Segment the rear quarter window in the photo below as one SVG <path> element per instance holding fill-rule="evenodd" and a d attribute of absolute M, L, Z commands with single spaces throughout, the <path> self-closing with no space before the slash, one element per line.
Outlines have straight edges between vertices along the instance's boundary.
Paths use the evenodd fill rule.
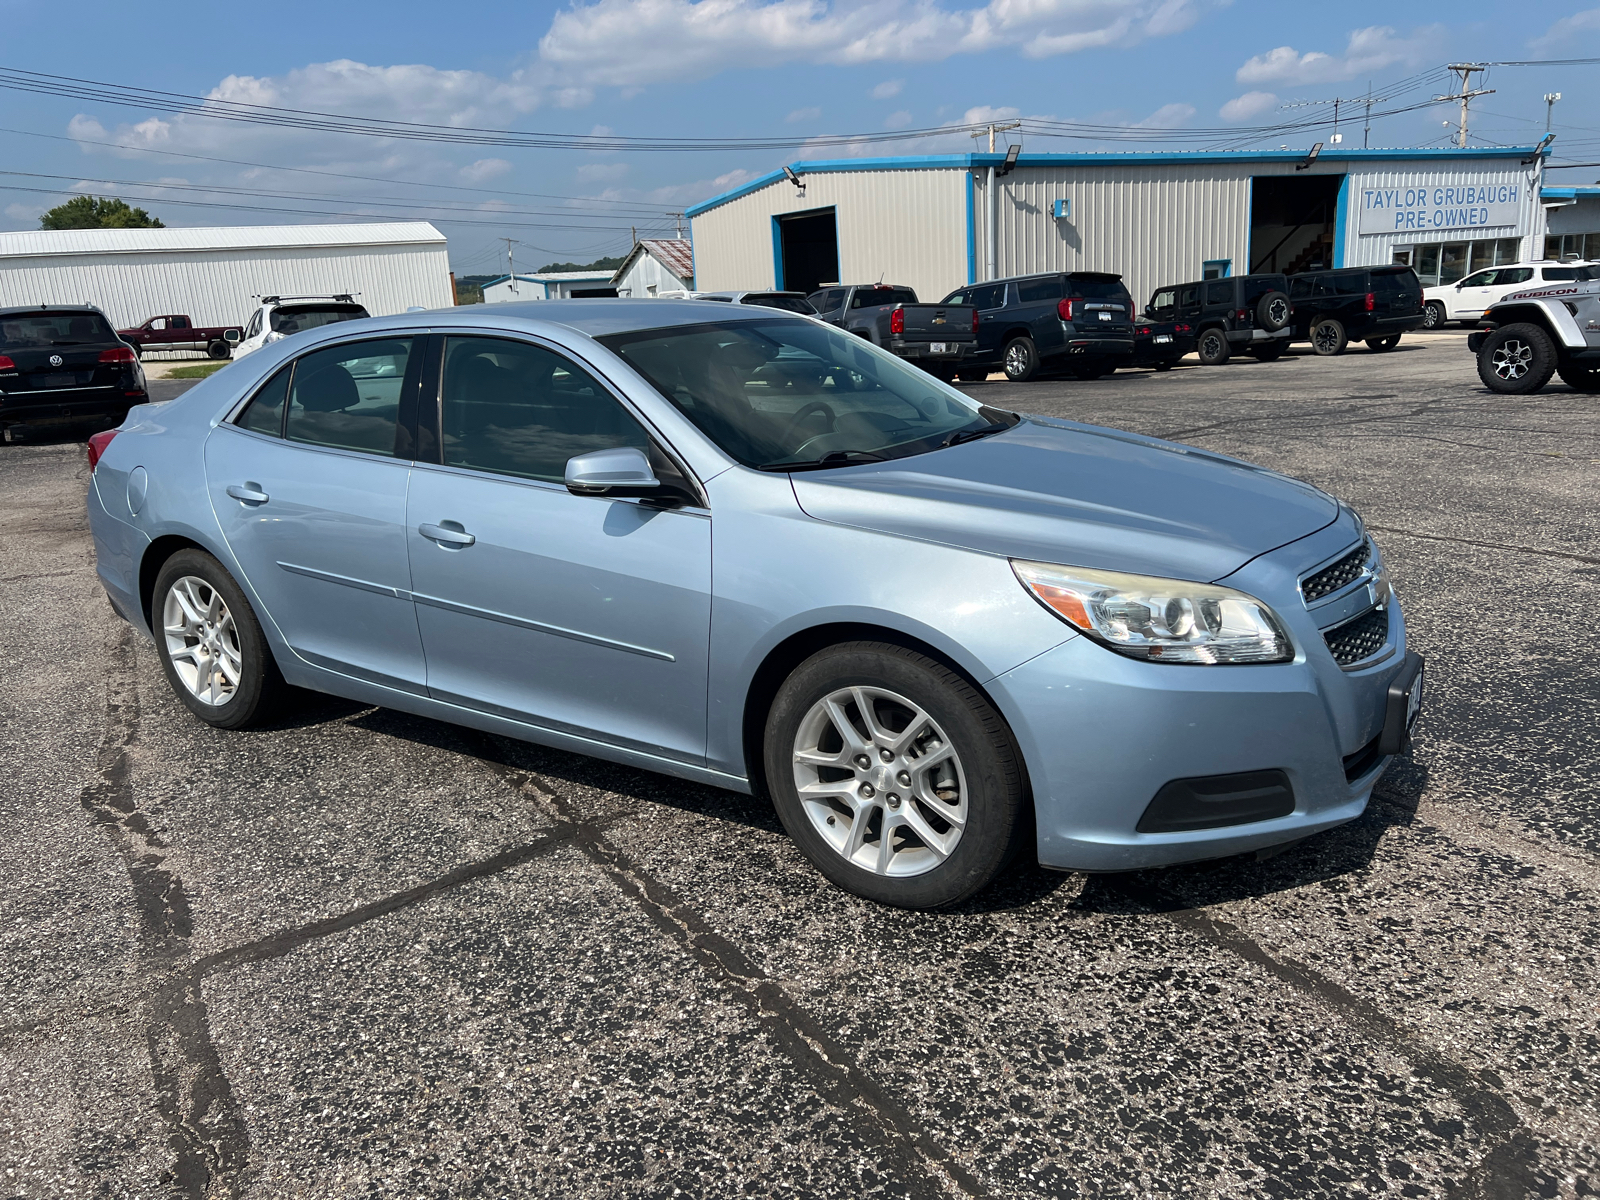
<path fill-rule="evenodd" d="M 1045 278 L 1020 281 L 1017 286 L 1020 303 L 1056 300 L 1063 297 L 1063 282 L 1059 275 Z"/>

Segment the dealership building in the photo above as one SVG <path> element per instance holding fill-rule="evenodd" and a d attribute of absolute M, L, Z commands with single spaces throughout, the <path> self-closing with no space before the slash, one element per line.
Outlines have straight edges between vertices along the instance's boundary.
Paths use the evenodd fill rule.
<path fill-rule="evenodd" d="M 1243 273 L 1408 262 L 1428 284 L 1453 282 L 1479 267 L 1543 256 L 1548 234 L 1540 154 L 1533 148 L 1347 149 L 1335 145 L 1313 156 L 1305 151 L 984 154 L 797 162 L 690 208 L 696 287 L 705 290 L 781 288 L 808 292 L 825 283 L 887 282 L 912 286 L 923 298 L 937 300 L 961 285 L 993 278 L 1061 270 L 1116 271 L 1141 302 L 1160 285 Z"/>

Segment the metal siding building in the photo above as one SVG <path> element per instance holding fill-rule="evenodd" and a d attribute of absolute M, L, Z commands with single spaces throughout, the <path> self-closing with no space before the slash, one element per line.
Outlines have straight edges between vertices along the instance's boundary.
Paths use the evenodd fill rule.
<path fill-rule="evenodd" d="M 453 305 L 446 240 L 429 222 L 369 224 L 159 229 L 102 229 L 0 233 L 0 305 L 92 304 L 104 310 L 117 328 L 130 328 L 155 315 L 188 314 L 198 325 L 223 325 L 245 321 L 260 295 L 325 295 L 351 292 L 373 315 L 390 315 L 412 307 L 435 308 Z"/>
<path fill-rule="evenodd" d="M 486 304 L 552 299 L 568 299 L 576 293 L 603 290 L 609 294 L 612 272 L 608 270 L 538 273 L 499 276 L 483 284 L 481 290 Z"/>
<path fill-rule="evenodd" d="M 1543 248 L 1544 214 L 1537 197 L 1541 168 L 1531 147 L 1464 150 L 1327 150 L 1307 166 L 1304 151 L 1057 154 L 1020 154 L 1014 170 L 997 178 L 1005 156 L 988 154 L 792 163 L 791 168 L 805 194 L 780 170 L 688 210 L 702 290 L 799 286 L 816 281 L 782 279 L 792 248 L 785 239 L 808 215 L 835 226 L 837 280 L 848 283 L 883 281 L 913 286 L 924 299 L 938 299 L 964 284 L 988 278 L 1072 269 L 1120 272 L 1141 303 L 1160 285 L 1202 278 L 1204 274 L 1387 263 L 1431 243 L 1461 244 L 1468 264 L 1477 265 L 1480 241 L 1490 253 L 1536 256 Z M 1461 198 L 1493 195 L 1497 202 L 1481 205 Z"/>

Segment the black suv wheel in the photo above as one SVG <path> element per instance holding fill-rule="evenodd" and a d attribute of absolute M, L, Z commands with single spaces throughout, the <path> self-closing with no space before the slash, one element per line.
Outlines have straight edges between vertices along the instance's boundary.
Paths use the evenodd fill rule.
<path fill-rule="evenodd" d="M 1348 337 L 1343 324 L 1336 320 L 1329 318 L 1318 321 L 1310 330 L 1310 340 L 1315 353 L 1322 356 L 1334 356 L 1342 353 L 1347 345 Z"/>
<path fill-rule="evenodd" d="M 1548 333 L 1538 325 L 1517 322 L 1491 331 L 1480 345 L 1477 358 L 1478 373 L 1485 386 L 1495 392 L 1509 394 L 1529 394 L 1537 391 L 1549 381 L 1557 366 L 1556 350 Z"/>
<path fill-rule="evenodd" d="M 1222 365 L 1227 362 L 1230 356 L 1230 347 L 1224 332 L 1221 328 L 1213 327 L 1205 330 L 1200 334 L 1197 346 L 1197 355 L 1202 366 Z"/>

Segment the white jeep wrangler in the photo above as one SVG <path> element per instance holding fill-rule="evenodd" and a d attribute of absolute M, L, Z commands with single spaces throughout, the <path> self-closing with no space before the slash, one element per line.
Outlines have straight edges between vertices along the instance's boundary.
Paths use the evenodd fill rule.
<path fill-rule="evenodd" d="M 1506 295 L 1485 311 L 1482 328 L 1468 336 L 1467 347 L 1476 354 L 1479 377 L 1491 391 L 1524 395 L 1538 391 L 1556 374 L 1573 389 L 1589 393 L 1600 392 L 1600 265 L 1578 268 L 1578 278 L 1569 282 L 1550 283 Z"/>

